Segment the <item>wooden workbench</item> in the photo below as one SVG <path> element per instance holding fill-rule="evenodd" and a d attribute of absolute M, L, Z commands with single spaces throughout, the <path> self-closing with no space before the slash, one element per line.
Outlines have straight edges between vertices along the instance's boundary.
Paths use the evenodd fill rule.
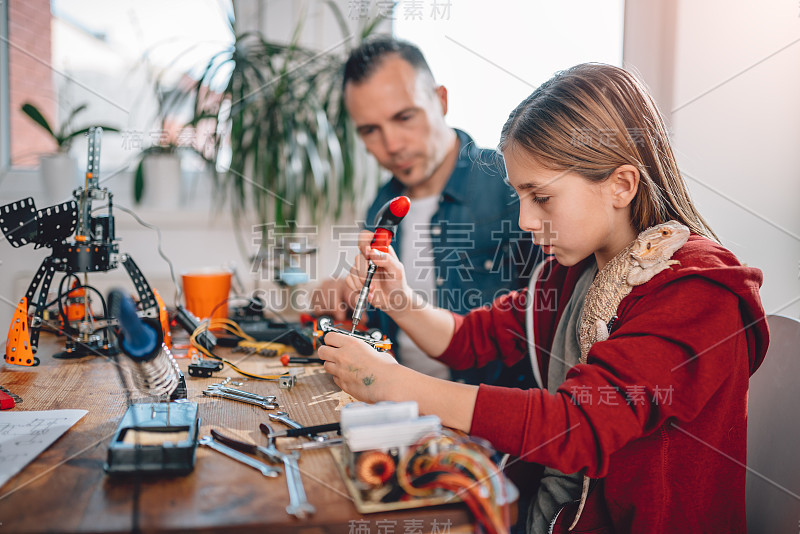
<path fill-rule="evenodd" d="M 90 412 L 23 470 L 0 488 L 0 532 L 225 532 L 403 534 L 431 532 L 471 532 L 470 516 L 463 503 L 364 516 L 357 512 L 328 450 L 303 451 L 300 462 L 305 491 L 318 513 L 302 522 L 284 512 L 289 499 L 285 476 L 265 478 L 260 473 L 205 447 L 198 447 L 196 466 L 190 475 L 179 477 L 150 476 L 121 478 L 106 475 L 103 470 L 108 444 L 126 408 L 126 399 L 113 364 L 106 357 L 90 356 L 73 360 L 56 360 L 51 355 L 62 348 L 63 339 L 44 333 L 37 355 L 42 363 L 35 368 L 0 364 L 0 383 L 24 399 L 13 410 L 85 409 Z M 279 389 L 276 383 L 252 380 L 243 382 L 242 389 L 265 395 L 276 394 L 282 409 L 303 424 L 318 424 L 338 420 L 338 408 L 347 397 L 320 368 L 301 378 L 292 390 Z M 214 427 L 230 435 L 261 444 L 267 444 L 257 425 L 268 420 L 264 409 L 233 401 L 202 396 L 203 388 L 225 376 L 240 377 L 227 370 L 210 379 L 187 378 L 189 400 L 198 402 L 202 436 Z M 252 355 L 242 364 L 259 373 L 280 367 L 279 362 Z M 177 359 L 185 373 L 188 361 Z M 295 440 L 279 441 L 281 449 Z M 230 355 L 231 359 L 242 360 L 242 355 Z"/>

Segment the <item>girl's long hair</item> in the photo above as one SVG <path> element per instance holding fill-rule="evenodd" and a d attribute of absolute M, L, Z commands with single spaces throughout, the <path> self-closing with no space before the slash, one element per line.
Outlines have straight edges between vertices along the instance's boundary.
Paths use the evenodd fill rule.
<path fill-rule="evenodd" d="M 615 169 L 624 164 L 634 165 L 641 174 L 638 191 L 631 205 L 632 224 L 638 232 L 669 220 L 675 220 L 685 225 L 693 232 L 720 241 L 707 223 L 694 207 L 672 151 L 663 119 L 655 103 L 643 84 L 629 72 L 611 65 L 588 63 L 581 64 L 559 73 L 539 87 L 512 112 L 502 130 L 499 149 L 502 153 L 513 145 L 523 149 L 540 164 L 550 169 L 577 172 L 595 183 L 607 179 Z"/>

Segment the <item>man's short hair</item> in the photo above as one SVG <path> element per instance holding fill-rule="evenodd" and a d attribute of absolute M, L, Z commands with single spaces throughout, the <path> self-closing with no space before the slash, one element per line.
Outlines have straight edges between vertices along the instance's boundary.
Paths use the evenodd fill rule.
<path fill-rule="evenodd" d="M 369 78 L 388 56 L 395 54 L 410 64 L 416 71 L 425 73 L 434 79 L 428 63 L 419 48 L 409 42 L 386 36 L 380 36 L 366 40 L 351 52 L 344 66 L 343 87 L 350 83 L 359 83 Z"/>

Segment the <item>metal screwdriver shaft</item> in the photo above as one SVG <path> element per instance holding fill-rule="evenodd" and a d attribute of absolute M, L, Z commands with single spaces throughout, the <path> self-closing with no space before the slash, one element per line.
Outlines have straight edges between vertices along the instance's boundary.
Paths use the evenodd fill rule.
<path fill-rule="evenodd" d="M 374 262 L 370 260 L 367 274 L 364 285 L 361 290 L 354 311 L 352 319 L 352 328 L 351 333 L 355 332 L 356 328 L 359 323 L 364 310 L 366 306 L 369 290 L 373 276 L 376 270 L 376 266 Z"/>

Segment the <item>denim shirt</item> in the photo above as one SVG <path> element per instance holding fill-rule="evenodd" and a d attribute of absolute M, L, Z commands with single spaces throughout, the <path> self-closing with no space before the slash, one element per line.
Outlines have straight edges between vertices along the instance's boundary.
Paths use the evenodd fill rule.
<path fill-rule="evenodd" d="M 434 263 L 436 303 L 439 307 L 461 314 L 491 302 L 497 297 L 509 291 L 525 287 L 533 267 L 542 258 L 539 249 L 533 246 L 530 234 L 518 229 L 519 202 L 512 189 L 504 181 L 505 171 L 502 158 L 496 151 L 478 148 L 470 136 L 456 129 L 460 148 L 456 165 L 440 196 L 438 208 L 431 220 L 431 241 Z M 507 369 L 497 361 L 479 370 L 451 371 L 453 379 L 473 384 L 482 383 L 528 388 L 534 384 L 528 358 Z M 374 224 L 378 212 L 385 203 L 405 192 L 405 186 L 393 176 L 379 191 L 367 214 L 367 225 Z M 385 313 L 372 311 L 369 324 L 378 327 L 392 339 L 396 339 L 397 326 Z M 401 221 L 392 243 L 398 255 L 403 226 Z M 402 346 L 394 349 L 398 360 L 402 362 Z"/>

